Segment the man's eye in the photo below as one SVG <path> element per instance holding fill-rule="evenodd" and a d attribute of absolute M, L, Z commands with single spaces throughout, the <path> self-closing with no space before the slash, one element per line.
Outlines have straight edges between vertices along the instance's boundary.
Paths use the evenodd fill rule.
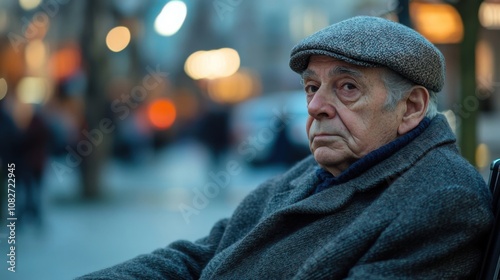
<path fill-rule="evenodd" d="M 356 86 L 354 84 L 350 83 L 346 83 L 341 87 L 345 90 L 352 90 L 356 89 Z"/>
<path fill-rule="evenodd" d="M 320 88 L 314 85 L 308 85 L 306 86 L 305 87 L 305 92 L 308 93 L 313 93 L 318 92 L 316 91 Z"/>

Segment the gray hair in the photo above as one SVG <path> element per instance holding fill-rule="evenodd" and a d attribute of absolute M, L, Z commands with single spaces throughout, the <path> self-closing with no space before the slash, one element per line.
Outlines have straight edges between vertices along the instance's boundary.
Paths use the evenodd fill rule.
<path fill-rule="evenodd" d="M 416 85 L 416 84 L 405 78 L 394 71 L 386 68 L 382 75 L 382 79 L 388 92 L 388 94 L 384 108 L 387 110 L 394 110 L 398 102 L 409 95 L 411 88 Z M 432 119 L 437 113 L 437 97 L 436 92 L 427 89 L 430 95 L 430 100 L 426 112 L 426 116 Z"/>

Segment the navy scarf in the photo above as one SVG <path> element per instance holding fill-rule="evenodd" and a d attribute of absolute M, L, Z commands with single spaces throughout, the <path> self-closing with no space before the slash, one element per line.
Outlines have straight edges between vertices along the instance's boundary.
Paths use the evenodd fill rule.
<path fill-rule="evenodd" d="M 389 143 L 369 153 L 352 164 L 337 177 L 334 176 L 329 172 L 321 167 L 316 171 L 319 181 L 314 193 L 317 193 L 329 187 L 346 182 L 349 180 L 358 176 L 366 170 L 387 158 L 408 144 L 428 127 L 430 123 L 430 119 L 426 117 L 420 122 L 420 124 L 409 132 Z"/>

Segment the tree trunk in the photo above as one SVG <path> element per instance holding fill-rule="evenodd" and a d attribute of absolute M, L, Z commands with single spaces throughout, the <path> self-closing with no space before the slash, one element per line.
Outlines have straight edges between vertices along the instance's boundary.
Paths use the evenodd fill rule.
<path fill-rule="evenodd" d="M 83 55 L 84 66 L 87 77 L 87 88 L 85 96 L 85 111 L 86 123 L 82 129 L 80 142 L 85 141 L 89 143 L 92 150 L 88 155 L 82 156 L 83 160 L 81 165 L 82 183 L 82 194 L 85 199 L 93 199 L 98 198 L 101 194 L 101 190 L 100 171 L 106 155 L 105 134 L 98 138 L 99 124 L 105 115 L 106 96 L 104 90 L 104 78 L 106 75 L 106 63 L 105 56 L 106 48 L 102 38 L 98 36 L 99 19 L 105 8 L 100 0 L 88 0 L 86 1 L 85 22 L 85 27 L 83 31 L 81 44 Z M 94 135 L 94 142 L 83 134 L 83 128 L 87 131 L 90 136 Z"/>
<path fill-rule="evenodd" d="M 462 155 L 472 164 L 475 165 L 475 152 L 477 145 L 477 113 L 479 109 L 479 102 L 476 93 L 475 53 L 479 26 L 478 11 L 482 0 L 461 0 L 455 5 L 462 18 L 464 29 L 464 35 L 460 47 L 460 104 L 454 108 L 457 115 L 460 121 L 458 132 L 459 143 Z"/>

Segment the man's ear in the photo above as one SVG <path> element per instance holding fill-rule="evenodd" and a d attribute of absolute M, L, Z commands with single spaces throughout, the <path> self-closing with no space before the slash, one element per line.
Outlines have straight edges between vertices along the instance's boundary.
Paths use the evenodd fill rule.
<path fill-rule="evenodd" d="M 427 108 L 429 104 L 430 96 L 429 92 L 425 87 L 419 86 L 414 86 L 411 90 L 409 96 L 402 102 L 405 102 L 405 109 L 402 116 L 402 120 L 398 128 L 398 134 L 402 135 L 410 131 L 417 126 L 424 117 L 425 117 Z"/>

